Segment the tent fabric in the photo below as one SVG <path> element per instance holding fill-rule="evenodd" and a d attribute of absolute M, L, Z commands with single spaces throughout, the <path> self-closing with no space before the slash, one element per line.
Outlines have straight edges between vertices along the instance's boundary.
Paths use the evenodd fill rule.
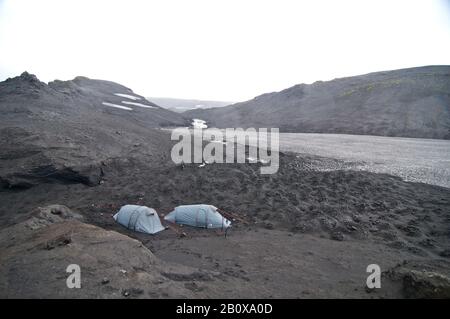
<path fill-rule="evenodd" d="M 209 228 L 227 228 L 231 226 L 231 222 L 225 218 L 218 212 L 217 213 L 217 208 L 211 205 L 200 204 L 198 205 L 185 205 L 177 207 L 164 218 L 165 220 L 179 224 L 182 224 L 196 227 Z"/>
<path fill-rule="evenodd" d="M 115 221 L 129 229 L 143 233 L 154 234 L 161 231 L 165 229 L 162 225 L 158 215 L 154 209 L 145 206 L 131 205 L 122 206 L 118 213 L 116 213 L 113 217 Z"/>

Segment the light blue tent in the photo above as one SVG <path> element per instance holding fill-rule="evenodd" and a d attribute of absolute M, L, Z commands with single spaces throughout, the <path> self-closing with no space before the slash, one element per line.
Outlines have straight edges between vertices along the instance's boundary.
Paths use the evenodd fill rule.
<path fill-rule="evenodd" d="M 129 229 L 136 231 L 150 234 L 154 234 L 161 231 L 165 229 L 162 225 L 157 212 L 153 209 L 145 206 L 131 205 L 122 206 L 118 213 L 113 216 L 114 220 L 121 224 Z"/>
<path fill-rule="evenodd" d="M 177 207 L 164 218 L 166 220 L 174 223 L 187 225 L 196 227 L 209 228 L 221 228 L 225 229 L 231 226 L 231 222 L 225 218 L 218 212 L 217 213 L 217 208 L 211 205 L 201 204 L 196 205 L 185 205 Z"/>

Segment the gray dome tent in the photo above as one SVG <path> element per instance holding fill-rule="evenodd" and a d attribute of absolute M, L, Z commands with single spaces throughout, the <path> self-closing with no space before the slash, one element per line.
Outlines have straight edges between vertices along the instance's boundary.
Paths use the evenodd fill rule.
<path fill-rule="evenodd" d="M 164 218 L 166 220 L 174 223 L 187 225 L 196 227 L 209 228 L 223 228 L 225 229 L 231 226 L 231 222 L 225 218 L 218 212 L 217 213 L 217 208 L 211 205 L 201 204 L 197 205 L 185 205 L 177 207 Z"/>
<path fill-rule="evenodd" d="M 145 206 L 131 205 L 125 205 L 113 216 L 114 220 L 120 224 L 132 230 L 136 231 L 150 234 L 154 234 L 161 231 L 165 229 L 162 225 L 157 212 L 153 209 Z"/>

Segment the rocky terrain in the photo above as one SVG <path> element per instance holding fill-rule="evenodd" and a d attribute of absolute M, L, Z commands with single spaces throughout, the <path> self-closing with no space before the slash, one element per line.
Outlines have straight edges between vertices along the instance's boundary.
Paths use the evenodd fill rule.
<path fill-rule="evenodd" d="M 260 175 L 259 164 L 212 164 L 201 167 L 197 164 L 175 165 L 170 158 L 170 131 L 158 127 L 186 125 L 180 115 L 144 101 L 150 108 L 132 106 L 133 110 L 104 106 L 102 102 L 125 106 L 126 98 L 115 93 L 139 97 L 116 83 L 80 78 L 66 82 L 45 84 L 28 74 L 0 83 L 0 144 L 0 296 L 6 298 L 18 297 L 160 298 L 188 297 L 263 298 L 387 298 L 448 297 L 450 259 L 450 189 L 438 186 L 406 182 L 397 177 L 360 171 L 319 171 L 312 169 L 317 161 L 331 159 L 281 152 L 278 174 Z M 178 204 L 209 203 L 237 216 L 227 237 L 220 231 L 173 226 L 153 236 L 133 232 L 115 223 L 112 216 L 124 204 L 139 204 L 155 208 L 162 218 Z M 383 271 L 382 289 L 366 290 L 366 266 L 378 263 Z M 82 289 L 69 289 L 65 286 L 68 264 L 80 264 L 82 275 Z"/>
<path fill-rule="evenodd" d="M 135 94 L 129 89 L 116 83 L 79 77 L 71 81 L 55 81 L 48 84 L 39 81 L 36 77 L 25 72 L 21 76 L 10 79 L 0 83 L 0 105 L 1 109 L 0 132 L 0 162 L 0 188 L 26 188 L 45 180 L 58 180 L 69 183 L 80 182 L 88 185 L 97 184 L 102 176 L 102 162 L 125 156 L 129 157 L 144 156 L 151 160 L 159 146 L 151 136 L 160 134 L 150 128 L 190 124 L 179 115 L 147 101 L 141 96 Z"/>
<path fill-rule="evenodd" d="M 209 127 L 214 126 L 221 128 L 234 127 L 279 127 L 281 132 L 314 133 L 337 133 L 428 138 L 450 139 L 450 66 L 428 66 L 422 67 L 372 73 L 364 75 L 337 79 L 323 82 L 319 81 L 309 85 L 300 84 L 279 92 L 263 94 L 249 101 L 238 103 L 222 108 L 207 110 L 193 110 L 183 113 L 188 117 L 206 120 Z"/>

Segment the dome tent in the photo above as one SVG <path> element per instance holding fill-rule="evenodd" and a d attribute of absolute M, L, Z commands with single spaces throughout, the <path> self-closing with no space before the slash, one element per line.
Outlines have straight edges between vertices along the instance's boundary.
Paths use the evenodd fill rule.
<path fill-rule="evenodd" d="M 209 228 L 227 228 L 231 226 L 231 222 L 222 216 L 217 210 L 217 208 L 211 205 L 201 204 L 196 205 L 183 205 L 177 207 L 164 218 L 165 220 L 179 224 L 182 224 L 196 227 Z"/>
<path fill-rule="evenodd" d="M 165 229 L 162 225 L 157 212 L 153 209 L 145 206 L 131 205 L 122 206 L 118 213 L 116 213 L 113 217 L 115 221 L 129 229 L 136 231 L 150 234 L 154 234 L 161 231 Z"/>

